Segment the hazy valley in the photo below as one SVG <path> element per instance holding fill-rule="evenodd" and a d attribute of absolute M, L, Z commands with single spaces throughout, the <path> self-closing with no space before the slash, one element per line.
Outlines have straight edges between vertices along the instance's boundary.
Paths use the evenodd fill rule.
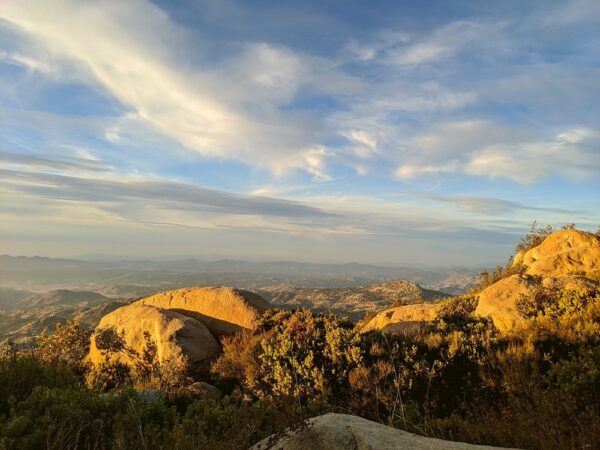
<path fill-rule="evenodd" d="M 52 330 L 56 324 L 69 319 L 77 318 L 87 324 L 95 324 L 102 318 L 98 311 L 106 311 L 119 305 L 155 293 L 180 287 L 221 285 L 253 290 L 277 306 L 285 308 L 307 307 L 319 312 L 331 312 L 356 319 L 399 301 L 413 303 L 422 299 L 428 300 L 465 292 L 475 284 L 479 270 L 456 268 L 430 268 L 384 267 L 356 264 L 341 264 L 331 265 L 288 262 L 256 263 L 226 260 L 210 262 L 187 260 L 167 262 L 141 261 L 94 262 L 36 257 L 13 257 L 0 255 L 0 340 L 9 337 L 18 345 L 26 345 L 46 327 Z M 442 292 L 426 288 L 433 285 Z"/>

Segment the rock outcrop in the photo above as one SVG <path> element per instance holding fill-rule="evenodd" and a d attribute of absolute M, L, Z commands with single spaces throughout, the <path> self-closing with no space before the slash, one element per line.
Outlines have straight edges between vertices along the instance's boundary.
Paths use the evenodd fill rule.
<path fill-rule="evenodd" d="M 441 304 L 424 303 L 426 304 L 418 304 L 401 306 L 388 309 L 381 312 L 375 316 L 360 329 L 362 333 L 377 330 L 382 332 L 399 333 L 411 333 L 417 331 L 430 322 L 436 319 L 441 309 Z"/>
<path fill-rule="evenodd" d="M 268 438 L 254 445 L 250 450 L 303 450 L 307 449 L 316 450 L 454 450 L 500 449 L 499 448 L 448 441 L 420 436 L 354 416 L 350 415 L 330 413 L 310 419 L 307 426 L 282 437 L 273 442 L 274 437 Z"/>
<path fill-rule="evenodd" d="M 521 295 L 525 295 L 532 289 L 535 284 L 532 278 L 519 275 L 513 275 L 497 282 L 486 288 L 478 296 L 478 301 L 475 314 L 482 317 L 491 317 L 494 323 L 495 327 L 502 331 L 510 330 L 524 322 L 524 320 L 518 313 L 516 306 L 516 301 Z"/>
<path fill-rule="evenodd" d="M 544 287 L 589 288 L 597 285 L 597 281 L 589 277 L 597 277 L 600 273 L 600 239 L 594 234 L 576 230 L 561 230 L 548 235 L 541 244 L 526 251 L 518 252 L 513 261 L 513 266 L 522 265 L 525 269 L 523 275 L 514 275 L 503 279 L 484 289 L 478 296 L 478 304 L 475 313 L 480 316 L 487 316 L 491 317 L 496 327 L 502 331 L 510 331 L 525 321 L 518 313 L 516 307 L 516 301 L 520 296 L 529 294 L 540 282 Z"/>
<path fill-rule="evenodd" d="M 126 346 L 141 355 L 146 345 L 144 333 L 149 333 L 151 340 L 157 347 L 157 355 L 159 362 L 168 361 L 177 365 L 186 359 L 193 374 L 200 376 L 206 374 L 210 365 L 220 354 L 219 339 L 243 329 L 253 329 L 260 314 L 269 308 L 270 304 L 256 294 L 243 290 L 224 287 L 201 287 L 181 289 L 160 293 L 121 307 L 104 316 L 95 331 L 112 328 L 118 333 L 123 333 Z M 126 364 L 135 365 L 131 355 L 124 351 L 110 352 L 100 350 L 92 337 L 89 360 L 96 365 L 106 358 L 116 358 Z"/>
<path fill-rule="evenodd" d="M 590 277 L 600 275 L 600 238 L 594 234 L 577 230 L 561 230 L 553 233 L 544 239 L 541 244 L 526 251 L 520 252 L 514 257 L 513 265 L 522 264 L 527 268 L 525 273 L 530 275 L 551 276 L 580 275 Z"/>
<path fill-rule="evenodd" d="M 139 303 L 135 303 L 117 309 L 102 318 L 96 331 L 112 328 L 118 333 L 123 333 L 125 344 L 131 349 L 141 355 L 146 347 L 145 333 L 148 333 L 151 340 L 156 346 L 158 360 L 162 363 L 167 362 L 174 365 L 183 364 L 186 358 L 192 372 L 196 374 L 202 374 L 207 373 L 210 364 L 220 353 L 219 345 L 211 333 L 203 323 L 196 319 L 172 310 L 166 310 Z M 93 364 L 100 364 L 106 357 L 115 358 L 128 365 L 134 365 L 131 355 L 122 351 L 109 354 L 99 349 L 94 336 L 91 341 L 89 359 Z"/>
<path fill-rule="evenodd" d="M 525 322 L 518 312 L 516 306 L 519 297 L 529 294 L 540 285 L 545 287 L 588 288 L 597 286 L 600 275 L 600 239 L 596 234 L 575 230 L 562 230 L 550 234 L 540 245 L 519 253 L 514 257 L 513 266 L 524 266 L 523 273 L 510 276 L 500 280 L 478 293 L 475 314 L 481 317 L 490 317 L 498 329 L 504 332 L 512 330 Z M 361 332 L 376 330 L 387 332 L 411 332 L 419 329 L 437 318 L 441 308 L 440 304 L 417 304 L 383 310 L 362 327 Z"/>
<path fill-rule="evenodd" d="M 257 294 L 245 290 L 226 287 L 199 287 L 195 288 L 185 288 L 156 294 L 139 301 L 139 303 L 156 307 L 162 309 L 174 310 L 201 321 L 210 331 L 214 336 L 219 337 L 233 334 L 243 329 L 253 329 L 256 320 L 263 312 L 270 308 L 270 304 Z"/>

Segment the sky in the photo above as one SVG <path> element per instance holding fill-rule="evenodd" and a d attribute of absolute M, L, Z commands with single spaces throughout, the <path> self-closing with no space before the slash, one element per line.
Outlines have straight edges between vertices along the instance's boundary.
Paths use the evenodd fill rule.
<path fill-rule="evenodd" d="M 59 257 L 93 255 L 163 258 L 191 257 L 391 264 L 478 265 L 505 261 L 532 220 L 557 226 L 569 223 L 594 231 L 600 223 L 600 5 L 597 0 L 547 1 L 365 1 L 101 0 L 10 0 L 0 3 L 0 253 Z"/>

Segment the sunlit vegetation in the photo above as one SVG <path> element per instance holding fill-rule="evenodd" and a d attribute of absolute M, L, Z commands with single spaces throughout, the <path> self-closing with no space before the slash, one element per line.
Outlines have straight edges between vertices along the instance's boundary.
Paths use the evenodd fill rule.
<path fill-rule="evenodd" d="M 88 334 L 72 322 L 58 328 L 55 335 L 41 337 L 38 349 L 24 354 L 4 345 L 0 365 L 0 444 L 7 448 L 159 448 L 168 445 L 172 448 L 244 448 L 268 435 L 302 423 L 301 419 L 330 410 L 347 412 L 421 434 L 476 443 L 544 449 L 599 448 L 600 439 L 600 293 L 594 289 L 573 290 L 542 288 L 518 302 L 519 313 L 527 319 L 527 326 L 508 336 L 500 336 L 489 321 L 473 317 L 474 297 L 467 295 L 445 301 L 440 320 L 416 336 L 386 335 L 375 332 L 360 336 L 350 323 L 329 315 L 316 315 L 308 311 L 267 311 L 255 332 L 242 333 L 223 340 L 223 354 L 213 367 L 214 380 L 227 395 L 221 401 L 189 397 L 168 389 L 169 369 L 156 363 L 150 341 L 148 351 L 139 356 L 142 369 L 133 370 L 117 365 L 92 369 L 84 364 Z M 152 399 L 142 394 L 150 387 L 164 393 Z M 132 388 L 148 388 L 140 394 Z"/>
<path fill-rule="evenodd" d="M 481 444 L 532 449 L 600 449 L 600 291 L 593 283 L 573 289 L 540 284 L 518 299 L 515 307 L 525 323 L 508 334 L 500 334 L 489 319 L 476 317 L 477 291 L 442 301 L 438 320 L 414 334 L 359 333 L 360 327 L 346 320 L 302 309 L 294 311 L 267 310 L 253 330 L 222 339 L 222 354 L 212 367 L 210 381 L 224 393 L 220 401 L 190 394 L 185 388 L 193 381 L 186 367 L 158 360 L 156 345 L 148 335 L 141 353 L 128 347 L 122 336 L 110 329 L 94 335 L 97 348 L 126 356 L 131 364 L 112 358 L 95 367 L 86 362 L 91 333 L 74 322 L 59 325 L 53 335 L 42 334 L 36 348 L 21 352 L 8 341 L 0 346 L 0 449 L 106 449 L 110 448 L 243 449 L 267 436 L 302 426 L 306 418 L 329 411 L 344 412 L 428 436 Z M 523 268 L 509 266 L 483 275 L 478 290 Z M 533 224 L 531 234 L 522 239 L 521 250 L 542 242 L 549 229 Z"/>
<path fill-rule="evenodd" d="M 530 231 L 524 235 L 516 246 L 516 252 L 526 251 L 541 244 L 547 236 L 549 236 L 554 230 L 551 225 L 542 226 L 535 221 L 530 225 Z M 563 229 L 574 229 L 576 224 L 568 224 L 563 227 Z"/>

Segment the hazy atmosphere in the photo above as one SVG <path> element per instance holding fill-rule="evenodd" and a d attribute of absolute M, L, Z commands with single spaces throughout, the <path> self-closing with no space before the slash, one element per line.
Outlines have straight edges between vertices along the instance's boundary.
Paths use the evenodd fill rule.
<path fill-rule="evenodd" d="M 600 450 L 600 0 L 0 0 L 0 450 Z"/>
<path fill-rule="evenodd" d="M 99 254 L 130 258 L 229 258 L 389 264 L 480 265 L 505 261 L 516 242 L 532 220 L 555 225 L 574 222 L 582 229 L 595 230 L 600 222 L 600 30 L 598 1 L 408 2 L 284 2 L 184 1 L 39 1 L 5 1 L 0 7 L 0 244 L 4 254 L 81 258 Z"/>

